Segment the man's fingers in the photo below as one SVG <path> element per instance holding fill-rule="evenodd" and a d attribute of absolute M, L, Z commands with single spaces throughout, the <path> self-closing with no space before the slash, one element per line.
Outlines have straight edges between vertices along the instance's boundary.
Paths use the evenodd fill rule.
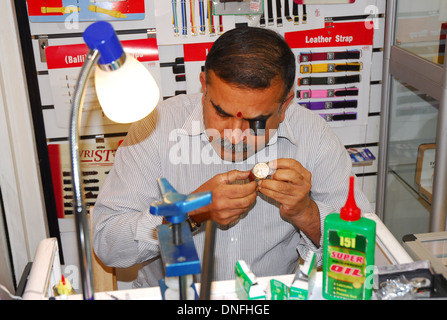
<path fill-rule="evenodd" d="M 248 178 L 250 172 L 249 171 L 245 171 L 234 170 L 221 174 L 222 182 L 228 184 L 233 183 L 238 180 L 243 180 Z"/>
<path fill-rule="evenodd" d="M 295 184 L 296 185 L 303 185 L 307 182 L 311 182 L 311 173 L 307 169 L 303 167 L 301 163 L 293 159 L 288 159 L 280 158 L 282 159 L 273 160 L 269 162 L 269 167 L 276 170 L 272 176 L 273 179 Z"/>
<path fill-rule="evenodd" d="M 255 181 L 245 184 L 223 185 L 217 190 L 216 190 L 218 198 L 224 201 L 229 200 L 229 201 L 248 198 L 253 200 L 252 203 L 256 197 L 256 191 L 257 185 Z M 233 201 L 226 204 L 232 207 L 238 208 L 237 204 L 233 204 Z"/>

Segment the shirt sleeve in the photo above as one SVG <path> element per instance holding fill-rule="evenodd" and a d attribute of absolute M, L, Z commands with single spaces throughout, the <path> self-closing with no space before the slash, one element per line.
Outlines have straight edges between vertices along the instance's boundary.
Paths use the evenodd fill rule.
<path fill-rule="evenodd" d="M 149 211 L 151 203 L 160 199 L 160 194 L 157 179 L 161 171 L 160 159 L 157 146 L 156 115 L 151 115 L 131 127 L 128 134 L 116 152 L 113 168 L 110 171 L 102 187 L 93 211 L 93 247 L 97 255 L 106 265 L 116 267 L 129 267 L 155 257 L 159 255 L 159 249 L 156 228 L 162 221 L 162 217 L 152 215 Z"/>

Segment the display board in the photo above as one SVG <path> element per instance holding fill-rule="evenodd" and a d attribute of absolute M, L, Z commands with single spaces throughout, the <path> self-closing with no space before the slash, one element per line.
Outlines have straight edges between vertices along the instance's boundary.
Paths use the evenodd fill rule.
<path fill-rule="evenodd" d="M 40 22 L 44 23 L 51 22 L 64 22 L 68 17 L 71 19 L 81 21 L 112 20 L 140 20 L 144 18 L 145 11 L 144 0 L 109 1 L 71 0 L 27 0 L 29 19 L 33 22 Z"/>
<path fill-rule="evenodd" d="M 370 73 L 373 38 L 373 29 L 366 27 L 364 22 L 349 22 L 345 23 L 328 23 L 324 28 L 307 31 L 286 33 L 286 40 L 297 55 L 298 67 L 297 92 L 296 97 L 299 103 L 321 116 L 335 126 L 347 126 L 359 123 L 365 125 L 368 114 L 368 109 L 362 107 L 369 104 Z"/>

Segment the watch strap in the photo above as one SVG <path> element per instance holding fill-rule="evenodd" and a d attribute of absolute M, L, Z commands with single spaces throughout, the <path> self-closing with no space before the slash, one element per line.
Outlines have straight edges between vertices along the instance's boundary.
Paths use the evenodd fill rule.
<path fill-rule="evenodd" d="M 332 121 L 337 121 L 356 120 L 357 118 L 357 113 L 355 112 L 347 112 L 345 113 L 330 113 L 320 114 L 325 120 L 329 122 Z"/>
<path fill-rule="evenodd" d="M 343 100 L 341 101 L 325 101 L 309 102 L 299 103 L 311 110 L 321 110 L 331 109 L 352 108 L 357 108 L 358 103 L 357 100 Z"/>
<path fill-rule="evenodd" d="M 320 61 L 323 60 L 339 60 L 358 59 L 362 56 L 359 50 L 346 50 L 348 51 L 332 52 L 320 52 L 300 53 L 300 59 L 299 57 L 300 62 Z"/>
<path fill-rule="evenodd" d="M 298 85 L 331 85 L 340 84 L 355 83 L 360 82 L 360 75 L 356 74 L 356 75 L 343 76 L 335 77 L 311 77 L 299 78 L 298 81 Z"/>
<path fill-rule="evenodd" d="M 304 74 L 307 73 L 320 73 L 331 72 L 354 71 L 360 71 L 362 67 L 362 63 L 324 63 L 322 64 L 311 64 L 301 65 L 300 68 L 300 72 Z"/>
<path fill-rule="evenodd" d="M 336 97 L 345 96 L 357 96 L 358 94 L 358 88 L 352 87 L 354 88 L 327 89 L 319 90 L 301 90 L 297 91 L 297 96 L 299 99 L 320 98 Z"/>

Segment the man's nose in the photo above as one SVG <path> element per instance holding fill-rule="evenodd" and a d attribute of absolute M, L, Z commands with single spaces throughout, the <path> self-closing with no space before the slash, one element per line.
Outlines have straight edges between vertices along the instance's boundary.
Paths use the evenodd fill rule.
<path fill-rule="evenodd" d="M 247 122 L 241 119 L 234 119 L 232 122 L 232 128 L 228 130 L 227 134 L 226 135 L 227 139 L 231 141 L 233 144 L 237 144 L 243 141 L 247 134 L 250 132 L 245 130 L 249 130 L 248 124 L 245 123 Z"/>

